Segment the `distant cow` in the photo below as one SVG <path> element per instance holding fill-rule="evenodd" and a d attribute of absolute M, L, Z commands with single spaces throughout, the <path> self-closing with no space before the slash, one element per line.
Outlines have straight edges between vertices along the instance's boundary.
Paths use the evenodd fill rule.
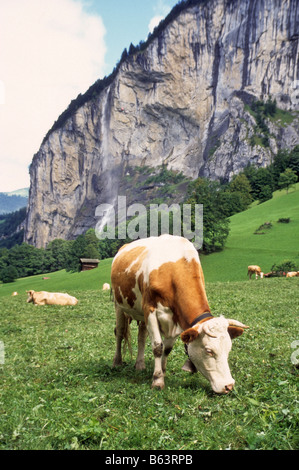
<path fill-rule="evenodd" d="M 75 297 L 69 295 L 64 293 L 52 293 L 44 291 L 36 292 L 32 290 L 27 291 L 28 296 L 27 303 L 32 302 L 36 305 L 60 305 L 64 306 L 69 305 L 76 305 L 78 301 Z"/>
<path fill-rule="evenodd" d="M 290 278 L 293 277 L 299 277 L 299 271 L 294 271 L 292 272 L 287 272 L 286 277 Z"/>
<path fill-rule="evenodd" d="M 231 339 L 241 335 L 246 326 L 235 320 L 212 316 L 206 296 L 203 273 L 198 254 L 192 243 L 182 237 L 167 235 L 161 236 L 138 240 L 123 246 L 115 257 L 112 264 L 111 278 L 116 310 L 116 352 L 114 357 L 113 366 L 122 365 L 122 339 L 128 340 L 131 319 L 137 320 L 139 324 L 138 343 L 138 352 L 135 368 L 139 370 L 145 369 L 144 354 L 147 332 L 150 338 L 155 362 L 152 387 L 163 389 L 167 359 L 179 334 L 186 346 L 189 367 L 184 366 L 184 370 L 198 370 L 209 380 L 213 390 L 217 393 L 227 393 L 232 390 L 235 382 L 231 375 L 227 358 L 232 345 Z"/>
<path fill-rule="evenodd" d="M 105 290 L 110 290 L 110 284 L 108 283 L 104 283 L 102 288 L 103 292 Z"/>
<path fill-rule="evenodd" d="M 263 278 L 264 274 L 259 266 L 255 265 L 249 265 L 248 268 L 248 274 L 250 280 L 253 274 L 255 274 L 255 278 L 258 279 L 258 277 Z"/>
<path fill-rule="evenodd" d="M 18 292 L 14 292 L 13 291 L 12 296 L 17 296 L 18 294 Z"/>

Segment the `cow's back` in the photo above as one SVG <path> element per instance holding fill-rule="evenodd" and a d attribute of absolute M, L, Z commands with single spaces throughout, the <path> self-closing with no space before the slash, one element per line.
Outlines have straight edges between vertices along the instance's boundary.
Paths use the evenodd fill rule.
<path fill-rule="evenodd" d="M 160 286 L 154 285 L 157 277 L 153 274 L 157 273 L 170 263 L 176 263 L 182 259 L 189 261 L 194 260 L 199 263 L 198 255 L 193 245 L 187 240 L 183 238 L 169 235 L 163 235 L 159 237 L 152 237 L 145 239 L 137 240 L 121 248 L 115 257 L 112 264 L 111 279 L 112 287 L 116 303 L 125 311 L 132 314 L 136 319 L 142 319 L 143 313 L 143 304 L 147 297 Z M 164 280 L 160 278 L 159 281 L 164 282 Z"/>
<path fill-rule="evenodd" d="M 142 314 L 142 295 L 143 289 L 142 285 L 144 265 L 143 263 L 148 253 L 148 248 L 145 246 L 134 242 L 130 244 L 123 246 L 113 260 L 111 272 L 111 281 L 115 302 L 127 311 L 135 311 L 138 313 Z"/>

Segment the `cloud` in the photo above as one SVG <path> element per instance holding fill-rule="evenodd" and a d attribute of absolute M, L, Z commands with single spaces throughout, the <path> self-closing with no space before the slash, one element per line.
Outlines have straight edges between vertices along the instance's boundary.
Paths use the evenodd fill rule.
<path fill-rule="evenodd" d="M 164 18 L 164 16 L 154 16 L 151 20 L 148 26 L 149 31 L 152 32 L 153 32 L 154 28 L 159 25 L 159 24 Z"/>
<path fill-rule="evenodd" d="M 148 26 L 149 32 L 153 32 L 154 28 L 160 23 L 160 21 L 164 19 L 170 11 L 172 7 L 168 4 L 166 0 L 157 0 L 156 4 L 153 9 L 155 13 L 155 15 L 150 21 Z"/>
<path fill-rule="evenodd" d="M 101 17 L 84 12 L 81 0 L 11 0 L 0 2 L 0 186 L 0 191 L 8 191 L 29 185 L 28 168 L 33 156 L 38 150 L 44 136 L 58 116 L 79 93 L 83 93 L 93 83 L 104 74 L 106 46 L 104 38 L 105 28 Z"/>

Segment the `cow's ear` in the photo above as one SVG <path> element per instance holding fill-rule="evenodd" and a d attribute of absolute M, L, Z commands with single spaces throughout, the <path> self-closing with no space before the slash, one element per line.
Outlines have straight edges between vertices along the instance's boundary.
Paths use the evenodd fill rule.
<path fill-rule="evenodd" d="M 228 328 L 228 332 L 231 338 L 231 339 L 235 339 L 237 337 L 242 335 L 244 331 L 244 329 L 239 327 L 233 326 L 229 326 Z"/>
<path fill-rule="evenodd" d="M 181 333 L 181 338 L 183 342 L 187 344 L 195 340 L 199 335 L 199 333 L 197 329 L 193 328 L 190 328 Z"/>

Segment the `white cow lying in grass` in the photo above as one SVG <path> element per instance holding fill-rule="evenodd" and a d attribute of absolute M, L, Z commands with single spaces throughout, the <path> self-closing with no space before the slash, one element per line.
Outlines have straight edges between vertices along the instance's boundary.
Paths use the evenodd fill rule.
<path fill-rule="evenodd" d="M 36 292 L 32 290 L 27 291 L 28 296 L 27 303 L 32 302 L 36 305 L 60 305 L 64 306 L 69 305 L 76 305 L 78 301 L 75 297 L 69 295 L 64 293 L 51 293 L 44 291 Z"/>

